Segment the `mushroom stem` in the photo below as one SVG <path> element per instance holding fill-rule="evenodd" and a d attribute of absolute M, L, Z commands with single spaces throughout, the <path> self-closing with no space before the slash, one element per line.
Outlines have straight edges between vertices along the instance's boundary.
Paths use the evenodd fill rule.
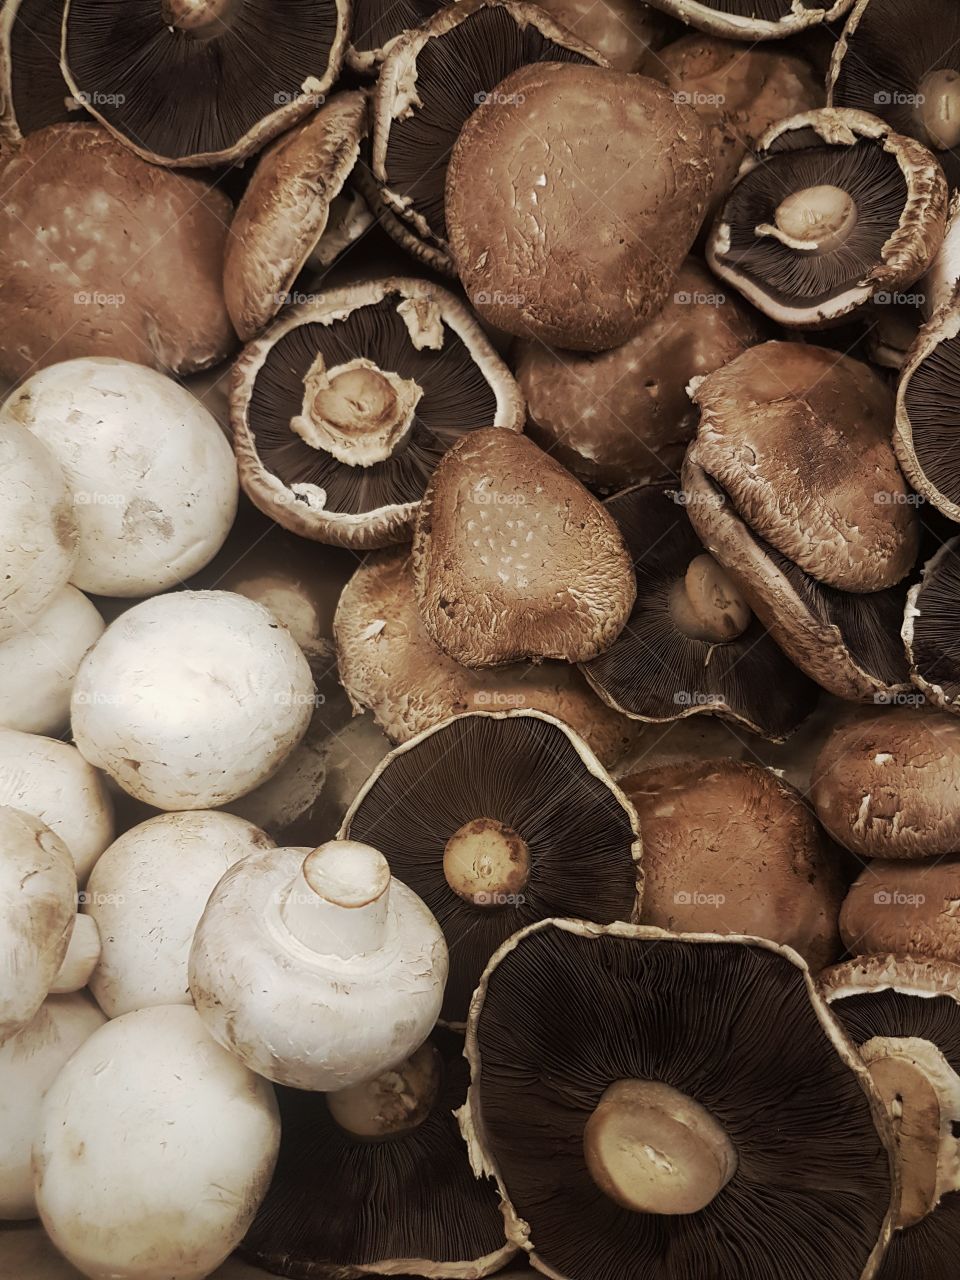
<path fill-rule="evenodd" d="M 829 253 L 843 245 L 857 224 L 858 214 L 856 202 L 848 192 L 836 186 L 825 184 L 805 188 L 789 195 L 777 206 L 773 225 L 765 223 L 756 227 L 756 234 L 775 238 L 788 247 L 804 253 Z"/>
<path fill-rule="evenodd" d="M 516 904 L 529 879 L 530 871 L 530 855 L 528 846 L 513 829 L 494 819 L 478 818 L 466 823 L 451 836 L 445 847 L 443 861 L 444 874 L 451 889 L 462 898 L 476 906 L 491 907 Z"/>
<path fill-rule="evenodd" d="M 687 636 L 712 643 L 730 642 L 742 634 L 750 624 L 752 615 L 738 588 L 722 567 L 709 554 L 705 553 L 692 560 L 683 579 L 674 584 L 669 597 L 669 608 L 674 624 Z"/>
<path fill-rule="evenodd" d="M 98 927 L 94 918 L 84 914 L 77 914 L 66 954 L 50 990 L 50 994 L 66 994 L 78 991 L 87 985 L 100 959 L 101 945 Z"/>
<path fill-rule="evenodd" d="M 358 1137 L 383 1138 L 409 1131 L 419 1126 L 431 1112 L 439 1094 L 442 1079 L 441 1060 L 434 1046 L 428 1041 L 401 1065 L 378 1076 L 370 1081 L 327 1095 L 327 1105 L 333 1119 L 345 1131 Z"/>
<path fill-rule="evenodd" d="M 367 358 L 357 358 L 328 370 L 322 355 L 318 354 L 304 378 L 304 395 L 301 414 L 291 420 L 291 429 L 313 448 L 325 451 L 347 465 L 367 467 L 390 458 L 405 442 L 413 425 L 415 410 L 423 393 L 417 382 L 382 370 Z"/>
<path fill-rule="evenodd" d="M 918 103 L 920 120 L 930 145 L 939 150 L 950 150 L 960 144 L 960 73 L 951 68 L 942 68 L 931 72 L 923 78 L 919 86 Z"/>
<path fill-rule="evenodd" d="M 230 22 L 241 5 L 241 0 L 162 0 L 161 8 L 163 19 L 167 24 L 196 38 L 203 39 L 210 38 L 220 33 Z"/>
<path fill-rule="evenodd" d="M 384 945 L 389 901 L 390 872 L 387 862 L 377 850 L 358 842 L 333 840 L 308 853 L 296 878 L 286 893 L 281 909 L 282 918 L 291 935 L 318 955 L 348 959 L 377 951 Z"/>
<path fill-rule="evenodd" d="M 606 1091 L 586 1124 L 583 1141 L 585 1158 L 591 1176 L 602 1191 L 622 1207 L 635 1212 L 668 1215 L 694 1214 L 709 1205 L 735 1174 L 738 1163 L 737 1151 L 721 1126 L 701 1104 L 667 1084 L 627 1078 L 614 1083 Z"/>

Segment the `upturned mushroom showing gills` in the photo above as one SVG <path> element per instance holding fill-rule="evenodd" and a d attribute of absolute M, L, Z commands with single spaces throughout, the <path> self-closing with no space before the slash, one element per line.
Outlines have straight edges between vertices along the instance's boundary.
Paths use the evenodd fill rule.
<path fill-rule="evenodd" d="M 605 703 L 636 720 L 660 723 L 703 714 L 717 715 L 778 742 L 788 737 L 811 712 L 817 694 L 808 680 L 795 669 L 755 618 L 742 592 L 701 543 L 689 521 L 690 507 L 670 482 L 630 489 L 606 501 L 605 508 L 621 530 L 631 556 L 636 583 L 636 600 L 624 630 L 608 649 L 580 669 Z"/>
<path fill-rule="evenodd" d="M 61 63 L 70 90 L 128 147 L 153 164 L 195 166 L 238 163 L 315 109 L 338 76 L 347 38 L 349 5 L 342 0 L 149 0 L 103 5 L 102 0 L 66 0 Z"/>
<path fill-rule="evenodd" d="M 849 10 L 853 0 L 790 0 L 649 0 L 656 7 L 690 25 L 718 36 L 747 41 L 784 38 L 820 23 L 835 21 Z"/>
<path fill-rule="evenodd" d="M 915 139 L 894 133 L 886 123 L 866 112 L 827 108 L 799 114 L 772 126 L 759 141 L 756 154 L 748 157 L 714 224 L 706 251 L 710 266 L 773 320 L 796 328 L 823 327 L 859 309 L 875 297 L 904 291 L 928 270 L 945 232 L 948 190 L 942 169 L 934 155 Z"/>
<path fill-rule="evenodd" d="M 960 714 L 960 574 L 960 536 L 946 541 L 925 567 L 921 581 L 910 589 L 902 633 L 911 666 L 912 680 L 932 705 L 955 714 Z"/>
<path fill-rule="evenodd" d="M 876 1280 L 954 1280 L 960 1229 L 960 967 L 935 960 L 916 960 L 893 955 L 864 956 L 822 973 L 819 986 L 834 1013 L 859 1050 L 888 1109 L 897 1143 L 902 1192 L 898 1226 Z"/>
<path fill-rule="evenodd" d="M 489 425 L 520 432 L 525 408 L 515 381 L 467 308 L 449 292 L 423 280 L 391 278 L 326 292 L 292 309 L 246 349 L 237 364 L 231 396 L 231 416 L 241 485 L 257 507 L 287 529 L 315 540 L 362 550 L 406 541 L 430 475 L 447 449 L 462 435 Z"/>
<path fill-rule="evenodd" d="M 278 1093 L 282 1130 L 280 1153 L 272 1184 L 243 1244 L 242 1255 L 271 1273 L 306 1280 L 341 1280 L 375 1274 L 480 1278 L 500 1270 L 517 1249 L 505 1240 L 498 1196 L 492 1182 L 475 1178 L 453 1112 L 465 1102 L 469 1076 L 461 1035 L 439 1029 L 402 1064 L 366 1083 L 322 1096 L 280 1088 Z"/>
<path fill-rule="evenodd" d="M 847 894 L 840 915 L 840 933 L 850 954 L 890 952 L 960 963 L 960 922 L 956 918 L 954 905 L 960 898 L 960 856 L 932 859 L 875 859 L 867 863 Z"/>
<path fill-rule="evenodd" d="M 636 919 L 642 890 L 641 849 L 635 810 L 583 742 L 559 722 L 535 711 L 459 715 L 390 752 L 362 789 L 344 820 L 342 835 L 378 845 L 396 873 L 422 898 L 442 926 L 450 951 L 450 972 L 441 1015 L 449 1023 L 463 1023 L 476 982 L 493 952 L 520 927 L 558 913 L 604 921 Z"/>
<path fill-rule="evenodd" d="M 0 13 L 0 141 L 14 144 L 27 135 L 50 124 L 84 118 L 82 104 L 73 101 L 63 77 L 59 62 L 63 0 L 8 0 Z"/>
<path fill-rule="evenodd" d="M 923 327 L 904 364 L 898 385 L 894 445 L 902 468 L 916 490 L 955 523 L 960 521 L 960 324 L 960 308 L 951 305 L 942 309 Z"/>
<path fill-rule="evenodd" d="M 211 1035 L 259 1075 L 296 1089 L 327 1092 L 351 1088 L 398 1066 L 423 1043 L 438 1018 L 448 969 L 447 947 L 437 922 L 414 890 L 394 878 L 383 854 L 356 839 L 337 839 L 313 849 L 291 848 L 254 852 L 230 868 L 213 891 L 195 933 L 188 965 L 192 998 Z"/>
<path fill-rule="evenodd" d="M 799 956 L 772 943 L 751 938 L 672 934 L 649 928 L 549 919 L 512 937 L 490 962 L 472 1004 L 467 1046 L 473 1081 L 460 1120 L 476 1170 L 495 1174 L 503 1197 L 508 1237 L 527 1249 L 536 1268 L 550 1275 L 605 1280 L 631 1275 L 648 1280 L 856 1280 L 873 1277 L 889 1239 L 899 1198 L 890 1125 L 867 1069 L 817 993 Z"/>
<path fill-rule="evenodd" d="M 444 6 L 444 0 L 354 0 L 351 9 L 350 35 L 345 60 L 350 69 L 359 73 L 376 73 L 380 65 L 399 39 L 422 24 Z"/>

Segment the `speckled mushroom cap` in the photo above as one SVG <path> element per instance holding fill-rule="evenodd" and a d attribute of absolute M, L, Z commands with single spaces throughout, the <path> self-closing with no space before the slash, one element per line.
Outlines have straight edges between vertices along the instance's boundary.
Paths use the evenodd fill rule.
<path fill-rule="evenodd" d="M 752 348 L 699 383 L 693 395 L 702 415 L 691 458 L 721 487 L 752 531 L 820 582 L 843 591 L 872 592 L 900 582 L 915 564 L 919 547 L 919 521 L 890 443 L 894 411 L 893 398 L 883 379 L 868 366 L 827 349 L 802 344 L 774 342 Z"/>
<path fill-rule="evenodd" d="M 236 364 L 231 391 L 231 420 L 241 484 L 256 506 L 284 527 L 307 538 L 360 550 L 403 542 L 408 536 L 430 474 L 446 451 L 463 434 L 491 425 L 515 432 L 523 429 L 524 405 L 515 381 L 468 309 L 447 291 L 425 280 L 387 278 L 327 291 L 287 311 L 262 337 L 247 346 Z"/>
<path fill-rule="evenodd" d="M 832 3 L 819 3 L 815 0 L 649 0 L 657 8 L 689 25 L 718 36 L 749 41 L 783 38 L 817 24 L 836 20 L 848 10 L 854 0 L 836 0 Z"/>
<path fill-rule="evenodd" d="M 0 147 L 14 145 L 27 135 L 50 124 L 84 119 L 83 108 L 72 101 L 59 65 L 59 54 L 63 4 L 55 0 L 7 0 L 0 11 Z"/>
<path fill-rule="evenodd" d="M 372 166 L 384 202 L 398 218 L 384 221 L 385 229 L 410 251 L 435 268 L 451 275 L 457 274 L 449 252 L 444 206 L 446 171 L 451 150 L 467 118 L 496 91 L 502 80 L 517 68 L 533 62 L 569 62 L 605 65 L 605 60 L 540 7 L 518 0 L 457 0 L 396 42 L 381 67 L 374 96 Z"/>
<path fill-rule="evenodd" d="M 575 350 L 598 351 L 622 344 L 668 300 L 677 272 L 700 227 L 713 177 L 707 131 L 696 112 L 663 86 L 644 76 L 569 63 L 525 65 L 504 79 L 465 122 L 451 154 L 446 175 L 446 216 L 451 252 L 468 297 L 481 316 L 506 332 Z"/>
<path fill-rule="evenodd" d="M 339 678 L 358 714 L 366 707 L 393 742 L 403 742 L 456 714 L 475 711 L 531 708 L 550 714 L 575 730 L 608 769 L 619 763 L 636 738 L 636 726 L 598 699 L 575 666 L 560 662 L 526 663 L 485 670 L 467 668 L 447 656 L 430 638 L 419 615 L 409 549 L 397 548 L 368 555 L 342 591 L 334 622 Z"/>
<path fill-rule="evenodd" d="M 345 50 L 350 14 L 349 0 L 123 0 L 109 0 L 105 10 L 102 0 L 65 0 L 61 66 L 70 89 L 123 144 L 153 164 L 197 167 L 235 163 L 259 151 L 266 143 L 315 110 L 337 78 Z"/>
<path fill-rule="evenodd" d="M 864 306 L 871 298 L 905 290 L 929 268 L 945 231 L 948 191 L 942 168 L 930 151 L 914 139 L 893 132 L 881 119 L 861 111 L 826 108 L 796 115 L 771 127 L 758 142 L 756 154 L 745 159 L 738 181 L 729 192 L 709 238 L 707 253 L 709 265 L 772 319 L 792 327 L 823 327 Z"/>
<path fill-rule="evenodd" d="M 296 277 L 320 245 L 328 227 L 337 232 L 335 202 L 350 199 L 344 188 L 359 158 L 361 143 L 367 132 L 367 99 L 361 90 L 349 90 L 332 96 L 319 111 L 272 143 L 260 157 L 231 225 L 224 261 L 224 289 L 227 307 L 237 333 L 245 342 L 258 334 L 280 309 Z M 356 234 L 365 229 L 361 221 Z"/>
<path fill-rule="evenodd" d="M 351 7 L 351 26 L 345 61 L 350 69 L 360 74 L 375 73 L 396 42 L 408 32 L 417 28 L 445 5 L 443 0 L 353 0 Z"/>
<path fill-rule="evenodd" d="M 921 330 L 903 366 L 898 384 L 894 444 L 898 460 L 914 488 L 954 522 L 960 522 L 960 448 L 956 426 L 960 412 L 960 305 L 942 307 Z M 954 301 L 960 300 L 959 288 L 954 291 Z"/>
<path fill-rule="evenodd" d="M 960 856 L 910 860 L 876 859 L 868 862 L 845 898 L 839 918 L 840 930 L 847 951 L 851 954 L 885 952 L 934 958 L 960 964 L 960 922 L 956 918 L 954 905 L 960 898 Z"/>
<path fill-rule="evenodd" d="M 924 567 L 922 578 L 909 592 L 904 618 L 902 634 L 911 668 L 911 679 L 932 705 L 955 714 L 960 714 L 960 559 L 960 535 L 947 541 Z"/>
<path fill-rule="evenodd" d="M 15 380 L 56 362 L 80 356 L 110 355 L 182 375 L 216 364 L 228 354 L 235 341 L 222 293 L 222 261 L 232 207 L 229 198 L 199 178 L 170 174 L 142 161 L 99 126 L 55 124 L 31 134 L 0 168 L 0 275 L 4 280 L 4 301 L 0 316 L 0 373 Z"/>
<path fill-rule="evenodd" d="M 453 659 L 470 667 L 498 666 L 526 658 L 554 658 L 576 663 L 597 656 L 612 644 L 628 619 L 636 592 L 628 549 L 612 516 L 562 466 L 523 435 L 488 429 L 465 436 L 444 456 L 428 486 L 416 522 L 413 545 L 413 569 L 419 612 L 431 639 Z"/>
<path fill-rule="evenodd" d="M 475 1170 L 498 1178 L 509 1237 L 528 1251 L 535 1267 L 549 1276 L 593 1280 L 635 1274 L 768 1280 L 852 1280 L 875 1277 L 900 1199 L 891 1126 L 864 1064 L 817 992 L 802 960 L 789 949 L 745 936 L 672 935 L 658 929 L 554 919 L 534 925 L 508 940 L 490 962 L 472 1002 L 466 1047 L 473 1078 L 461 1121 Z"/>
<path fill-rule="evenodd" d="M 955 718 L 916 707 L 896 707 L 874 716 L 837 727 L 826 741 L 814 767 L 811 794 L 819 819 L 838 842 L 862 857 L 908 859 L 935 857 L 960 849 L 960 725 Z"/>

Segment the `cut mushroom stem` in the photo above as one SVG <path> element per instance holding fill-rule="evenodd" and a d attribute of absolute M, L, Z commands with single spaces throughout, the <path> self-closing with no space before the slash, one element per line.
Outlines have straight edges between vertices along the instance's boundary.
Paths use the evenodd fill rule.
<path fill-rule="evenodd" d="M 327 1095 L 327 1105 L 333 1120 L 349 1134 L 364 1138 L 387 1138 L 416 1129 L 431 1113 L 440 1093 L 443 1076 L 440 1055 L 432 1043 L 426 1042 L 406 1062 L 368 1082 Z"/>
<path fill-rule="evenodd" d="M 318 955 L 339 957 L 345 960 L 369 954 L 382 948 L 386 937 L 389 896 L 390 872 L 386 859 L 373 847 L 350 841 L 337 841 L 318 847 L 308 854 L 282 905 L 281 912 L 284 923 L 293 937 Z"/>
<path fill-rule="evenodd" d="M 526 842 L 510 827 L 494 819 L 483 817 L 465 823 L 446 842 L 443 859 L 443 869 L 448 886 L 461 898 L 477 906 L 497 906 L 515 902 L 526 886 L 530 875 L 530 853 Z"/>
<path fill-rule="evenodd" d="M 222 32 L 224 26 L 228 24 L 242 6 L 241 0 L 162 0 L 161 10 L 165 23 L 198 39 L 210 38 Z"/>
<path fill-rule="evenodd" d="M 50 989 L 50 994 L 66 994 L 78 991 L 87 985 L 100 959 L 101 943 L 97 924 L 92 916 L 81 914 L 76 917 L 65 957 Z"/>
<path fill-rule="evenodd" d="M 670 592 L 669 609 L 674 624 L 689 638 L 715 643 L 729 642 L 743 634 L 752 622 L 752 615 L 739 590 L 726 572 L 710 555 L 705 553 L 694 558 L 689 565 L 684 578 L 676 582 Z"/>
<path fill-rule="evenodd" d="M 607 1088 L 584 1130 L 584 1156 L 591 1176 L 604 1193 L 622 1207 L 639 1213 L 678 1215 L 695 1214 L 709 1205 L 732 1178 L 738 1166 L 737 1152 L 722 1126 L 700 1103 L 665 1083 L 625 1078 Z"/>
<path fill-rule="evenodd" d="M 954 149 L 960 142 L 960 74 L 955 69 L 947 67 L 932 71 L 921 80 L 918 97 L 919 114 L 927 139 L 932 146 L 941 151 Z"/>
<path fill-rule="evenodd" d="M 787 196 L 776 208 L 775 224 L 761 224 L 755 229 L 758 235 L 772 236 L 789 248 L 802 252 L 823 254 L 835 251 L 843 245 L 857 224 L 858 214 L 856 202 L 848 192 L 836 186 L 824 184 L 804 188 Z"/>
<path fill-rule="evenodd" d="M 357 358 L 328 370 L 322 355 L 318 354 L 304 378 L 304 397 L 301 415 L 292 419 L 291 428 L 312 448 L 324 450 L 343 463 L 366 467 L 390 458 L 405 443 L 413 424 L 416 407 L 423 394 L 422 388 L 414 381 L 380 369 L 367 358 Z"/>

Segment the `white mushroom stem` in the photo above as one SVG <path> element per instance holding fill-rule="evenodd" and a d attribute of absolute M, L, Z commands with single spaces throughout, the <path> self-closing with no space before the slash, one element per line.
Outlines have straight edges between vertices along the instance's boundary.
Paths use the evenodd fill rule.
<path fill-rule="evenodd" d="M 709 554 L 703 553 L 691 562 L 684 577 L 673 585 L 669 598 L 669 610 L 673 621 L 680 631 L 691 638 L 713 643 L 729 642 L 741 635 L 750 625 L 752 614 L 737 586 L 721 566 Z"/>
<path fill-rule="evenodd" d="M 379 368 L 367 358 L 358 358 L 329 369 L 319 353 L 304 378 L 304 395 L 301 414 L 291 419 L 291 429 L 313 448 L 323 450 L 348 465 L 366 467 L 389 458 L 404 444 L 413 425 L 415 411 L 423 392 L 416 382 Z"/>
<path fill-rule="evenodd" d="M 775 238 L 787 247 L 803 253 L 828 253 L 843 245 L 857 224 L 858 212 L 856 203 L 849 193 L 836 186 L 825 184 L 805 188 L 786 197 L 777 207 L 774 224 L 764 223 L 754 228 L 757 235 Z"/>
<path fill-rule="evenodd" d="M 344 959 L 371 954 L 382 947 L 386 936 L 389 900 L 390 872 L 385 858 L 370 846 L 350 841 L 331 841 L 308 854 L 282 905 L 281 914 L 286 927 L 296 939 L 318 955 L 339 957 Z"/>
<path fill-rule="evenodd" d="M 327 1105 L 333 1119 L 345 1131 L 356 1136 L 372 1138 L 389 1136 L 414 1129 L 429 1115 L 437 1099 L 442 1081 L 442 1069 L 439 1055 L 433 1045 L 427 1042 L 403 1064 L 367 1082 L 327 1095 Z"/>
<path fill-rule="evenodd" d="M 101 950 L 101 944 L 98 927 L 92 916 L 77 914 L 65 957 L 50 989 L 51 994 L 65 994 L 79 991 L 87 985 L 99 961 Z"/>
<path fill-rule="evenodd" d="M 167 24 L 198 38 L 209 38 L 220 33 L 231 20 L 241 5 L 241 0 L 162 0 L 161 10 L 164 20 Z"/>
<path fill-rule="evenodd" d="M 950 150 L 960 145 L 960 73 L 951 68 L 944 68 L 930 72 L 921 82 L 918 97 L 920 119 L 930 145 L 939 150 Z"/>
<path fill-rule="evenodd" d="M 530 853 L 527 845 L 517 833 L 501 822 L 488 818 L 478 818 L 466 823 L 451 836 L 445 847 L 443 862 L 444 875 L 450 888 L 460 897 L 478 907 L 492 907 L 505 905 L 520 895 L 528 882 L 530 871 Z"/>

